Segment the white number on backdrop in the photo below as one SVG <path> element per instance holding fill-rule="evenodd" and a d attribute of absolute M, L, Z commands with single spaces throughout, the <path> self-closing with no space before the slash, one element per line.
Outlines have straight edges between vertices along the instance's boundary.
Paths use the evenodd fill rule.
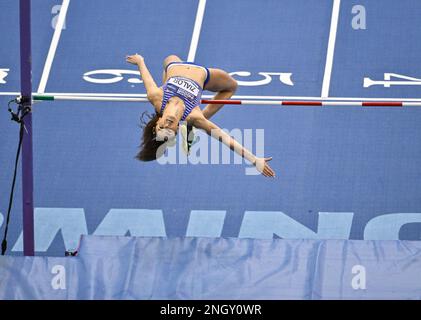
<path fill-rule="evenodd" d="M 138 77 L 132 77 L 127 80 L 128 82 L 133 84 L 136 83 L 140 83 L 144 82 L 140 79 L 140 75 L 139 71 L 130 70 L 116 69 L 104 69 L 100 70 L 96 70 L 87 72 L 83 75 L 83 79 L 88 82 L 100 84 L 110 84 L 118 82 L 124 79 L 124 75 L 134 75 Z M 93 77 L 95 76 L 101 76 L 99 77 Z"/>
<path fill-rule="evenodd" d="M 100 70 L 95 70 L 84 73 L 83 78 L 85 81 L 98 84 L 110 84 L 119 82 L 123 80 L 125 75 L 137 76 L 135 77 L 129 77 L 126 81 L 132 84 L 136 84 L 144 82 L 140 79 L 140 75 L 138 71 L 131 70 L 117 69 L 104 69 Z M 278 76 L 280 82 L 286 85 L 292 86 L 294 85 L 291 79 L 292 73 L 261 72 L 257 73 L 264 78 L 260 80 L 253 80 L 249 81 L 241 80 L 236 79 L 240 86 L 259 86 L 266 85 L 272 82 L 273 79 L 272 76 Z M 236 72 L 231 72 L 230 75 L 234 77 L 250 77 L 251 73 L 247 71 L 238 71 Z"/>
<path fill-rule="evenodd" d="M 363 84 L 363 88 L 367 88 L 374 85 L 381 85 L 385 87 L 385 88 L 389 88 L 394 85 L 395 86 L 399 85 L 402 86 L 417 85 L 421 85 L 421 79 L 394 73 L 384 73 L 384 80 L 376 81 L 378 80 L 373 80 L 367 77 L 364 77 Z M 400 79 L 394 81 L 391 79 Z"/>
<path fill-rule="evenodd" d="M 4 84 L 6 83 L 5 78 L 7 77 L 8 73 L 10 70 L 11 69 L 1 68 L 0 69 L 0 84 Z"/>
<path fill-rule="evenodd" d="M 264 77 L 263 79 L 255 81 L 243 81 L 236 79 L 238 83 L 238 85 L 243 86 L 260 86 L 269 84 L 272 80 L 272 76 L 279 76 L 279 81 L 287 85 L 292 86 L 294 85 L 291 79 L 291 77 L 292 73 L 286 73 L 264 72 L 259 72 L 258 74 Z M 248 77 L 252 74 L 251 73 L 247 71 L 240 71 L 236 72 L 231 72 L 230 75 L 235 78 L 235 76 L 244 77 Z"/>

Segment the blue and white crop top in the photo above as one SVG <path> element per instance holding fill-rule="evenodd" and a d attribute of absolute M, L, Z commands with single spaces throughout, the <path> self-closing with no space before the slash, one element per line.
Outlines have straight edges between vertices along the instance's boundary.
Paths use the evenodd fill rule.
<path fill-rule="evenodd" d="M 195 107 L 200 105 L 202 92 L 203 90 L 199 84 L 195 81 L 191 79 L 179 76 L 175 76 L 168 79 L 168 80 L 163 86 L 163 98 L 161 108 L 161 112 L 162 114 L 167 104 L 169 99 L 176 96 L 183 100 L 185 106 L 185 110 L 181 119 L 183 122 Z"/>

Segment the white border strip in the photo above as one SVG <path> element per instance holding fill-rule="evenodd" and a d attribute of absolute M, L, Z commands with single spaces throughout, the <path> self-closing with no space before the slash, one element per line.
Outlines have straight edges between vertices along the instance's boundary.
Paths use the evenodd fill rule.
<path fill-rule="evenodd" d="M 230 98 L 233 100 L 251 99 L 252 100 L 312 100 L 319 101 L 323 100 L 328 101 L 337 101 L 335 100 L 349 101 L 412 101 L 416 102 L 421 100 L 421 98 L 390 98 L 380 97 L 376 98 L 362 97 L 331 97 L 325 98 L 321 97 L 299 96 L 264 96 L 242 95 L 238 95 Z M 141 98 L 146 97 L 146 94 L 136 94 L 114 93 L 65 93 L 61 92 L 57 93 L 53 92 L 46 93 L 42 93 L 45 95 L 60 96 L 92 96 L 96 97 L 100 96 L 107 97 L 126 97 Z M 21 92 L 0 92 L 0 96 L 20 96 Z M 213 95 L 203 95 L 202 98 L 205 99 L 209 99 L 213 98 Z M 38 93 L 33 93 L 31 94 L 35 95 Z"/>
<path fill-rule="evenodd" d="M 41 79 L 38 88 L 37 93 L 44 93 L 49 76 L 51 68 L 54 58 L 58 44 L 61 34 L 70 1 L 71 0 L 63 0 L 60 10 L 59 16 L 57 22 L 47 57 L 45 63 Z"/>
<path fill-rule="evenodd" d="M 189 62 L 194 62 L 198 44 L 204 13 L 206 5 L 206 0 L 199 0 L 198 8 L 197 10 L 194 28 L 193 31 L 189 52 L 187 60 Z"/>
<path fill-rule="evenodd" d="M 333 0 L 333 6 L 331 18 L 330 32 L 329 36 L 327 54 L 324 75 L 323 82 L 322 86 L 321 97 L 325 98 L 329 96 L 329 91 L 333 62 L 335 46 L 337 30 L 339 16 L 340 6 L 340 0 Z"/>

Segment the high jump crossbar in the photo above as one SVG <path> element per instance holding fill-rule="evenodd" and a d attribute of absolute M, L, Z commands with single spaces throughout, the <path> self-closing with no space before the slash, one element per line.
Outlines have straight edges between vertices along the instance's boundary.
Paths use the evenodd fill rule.
<path fill-rule="evenodd" d="M 421 101 L 339 101 L 331 101 L 333 100 L 325 101 L 324 100 L 318 101 L 308 101 L 286 100 L 216 100 L 202 99 L 201 104 L 214 104 L 237 105 L 251 105 L 294 106 L 351 106 L 374 107 L 404 107 L 408 106 L 413 107 L 421 107 Z M 114 96 L 116 97 L 108 96 L 96 96 L 66 95 L 68 94 L 60 95 L 37 94 L 32 96 L 34 101 L 53 101 L 58 100 L 81 101 L 87 101 L 132 102 L 148 102 L 148 99 L 144 97 L 124 97 Z"/>

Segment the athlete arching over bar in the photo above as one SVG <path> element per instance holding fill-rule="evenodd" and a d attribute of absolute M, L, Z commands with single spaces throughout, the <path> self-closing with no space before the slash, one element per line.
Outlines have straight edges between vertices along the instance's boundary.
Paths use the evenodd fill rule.
<path fill-rule="evenodd" d="M 209 120 L 212 116 L 222 108 L 223 104 L 207 105 L 202 111 L 200 107 L 202 90 L 217 92 L 214 98 L 218 100 L 229 99 L 236 91 L 237 83 L 228 73 L 220 69 L 208 68 L 188 62 L 183 62 L 178 56 L 170 55 L 164 60 L 163 81 L 163 87 L 157 86 L 148 69 L 142 56 L 136 53 L 126 57 L 126 61 L 138 66 L 147 94 L 148 99 L 154 107 L 156 113 L 144 126 L 143 138 L 140 151 L 137 155 L 137 159 L 144 161 L 151 161 L 162 155 L 160 146 L 166 142 L 174 141 L 178 130 L 180 121 L 185 121 L 196 128 L 204 130 L 209 135 L 221 141 L 237 153 L 255 165 L 258 171 L 267 177 L 274 177 L 275 173 L 267 162 L 273 158 L 258 158 L 215 124 Z"/>

